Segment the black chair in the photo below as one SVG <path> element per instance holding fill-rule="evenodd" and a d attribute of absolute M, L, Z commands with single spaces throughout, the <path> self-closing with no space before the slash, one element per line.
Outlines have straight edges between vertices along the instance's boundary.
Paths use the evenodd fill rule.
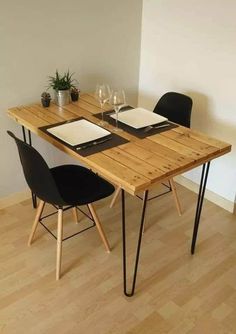
<path fill-rule="evenodd" d="M 167 92 L 159 99 L 153 111 L 153 112 L 168 118 L 169 121 L 173 122 L 186 127 L 190 128 L 191 121 L 191 117 L 192 105 L 193 104 L 192 99 L 188 96 L 180 93 L 174 92 Z M 179 215 L 181 215 L 181 209 L 179 200 L 177 194 L 175 184 L 172 178 L 169 181 L 169 187 L 173 192 L 174 198 Z"/>
<path fill-rule="evenodd" d="M 186 127 L 190 127 L 191 114 L 192 106 L 192 99 L 188 96 L 175 92 L 167 92 L 160 98 L 155 107 L 153 111 L 154 112 L 168 118 L 170 121 Z M 175 185 L 173 178 L 168 180 L 169 185 L 163 183 L 169 190 L 147 200 L 151 200 L 162 195 L 172 191 L 179 216 L 182 212 Z M 118 186 L 110 204 L 112 208 L 116 201 L 121 190 Z"/>
<path fill-rule="evenodd" d="M 39 222 L 41 223 L 41 218 L 45 203 L 51 204 L 57 209 L 58 215 L 57 242 L 56 280 L 60 279 L 61 263 L 62 241 L 69 238 L 62 239 L 63 235 L 63 211 L 73 207 L 75 215 L 77 218 L 77 206 L 87 205 L 91 216 L 90 218 L 96 226 L 107 251 L 110 252 L 109 244 L 101 226 L 97 215 L 93 207 L 92 203 L 109 196 L 114 192 L 114 186 L 88 169 L 77 165 L 63 165 L 50 169 L 40 154 L 31 146 L 19 139 L 11 131 L 6 131 L 15 141 L 17 145 L 22 166 L 25 178 L 31 190 L 40 200 L 36 215 L 28 243 L 29 246 L 32 241 Z"/>
<path fill-rule="evenodd" d="M 192 99 L 188 96 L 180 93 L 174 92 L 167 92 L 160 98 L 155 107 L 153 111 L 153 112 L 161 115 L 168 118 L 171 121 L 178 124 L 186 127 L 190 127 L 191 118 L 192 104 Z"/>

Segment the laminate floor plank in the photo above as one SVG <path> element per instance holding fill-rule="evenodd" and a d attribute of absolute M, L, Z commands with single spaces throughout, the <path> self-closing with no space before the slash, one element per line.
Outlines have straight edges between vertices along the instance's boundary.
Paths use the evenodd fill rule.
<path fill-rule="evenodd" d="M 146 228 L 143 238 L 136 292 L 133 298 L 128 298 L 123 295 L 121 223 L 120 203 L 109 210 L 110 198 L 101 201 L 95 207 L 112 249 L 111 253 L 107 255 L 95 227 L 88 231 L 63 243 L 62 264 L 62 275 L 59 281 L 55 281 L 56 242 L 40 225 L 30 248 L 26 244 L 35 213 L 30 200 L 0 210 L 0 230 L 1 234 L 0 255 L 0 333 L 7 334 L 69 333 L 108 334 L 183 334 L 187 333 L 206 334 L 236 334 L 236 217 L 206 200 L 204 204 L 195 255 L 190 255 L 190 248 L 194 214 L 196 203 L 196 194 L 177 184 L 179 197 L 183 206 L 183 215 L 179 218 L 174 207 L 171 193 L 149 202 L 147 207 Z M 128 266 L 132 265 L 137 238 L 141 201 L 127 194 L 127 236 Z M 75 225 L 73 212 L 67 211 L 64 215 L 64 230 L 67 235 L 87 226 L 88 222 L 79 212 L 79 223 Z M 51 216 L 46 223 L 56 232 L 56 216 Z M 46 212 L 51 212 L 50 206 L 45 207 Z M 129 279 L 131 271 L 127 272 Z"/>

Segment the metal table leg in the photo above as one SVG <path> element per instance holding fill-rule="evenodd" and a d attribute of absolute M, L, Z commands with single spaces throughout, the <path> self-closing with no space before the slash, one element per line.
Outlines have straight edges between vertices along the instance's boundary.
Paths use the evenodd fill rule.
<path fill-rule="evenodd" d="M 32 145 L 31 132 L 32 131 L 28 130 L 28 142 L 27 140 L 25 128 L 26 127 L 22 126 L 23 139 L 25 143 L 28 143 L 31 147 Z M 34 208 L 37 208 L 37 198 L 35 194 L 31 191 L 32 203 Z"/>
<path fill-rule="evenodd" d="M 125 193 L 123 189 L 121 194 L 122 196 L 122 226 L 123 248 L 123 279 L 124 293 L 127 297 L 131 297 L 134 295 L 135 289 L 136 280 L 138 268 L 140 251 L 141 249 L 142 235 L 145 216 L 146 206 L 148 198 L 148 191 L 145 191 L 143 200 L 143 204 L 140 225 L 136 254 L 131 290 L 132 291 L 128 292 L 127 287 L 127 277 L 126 254 L 126 233 L 125 210 Z M 210 165 L 210 162 L 208 162 L 203 165 L 198 197 L 194 225 L 192 241 L 191 249 L 191 253 L 194 254 L 197 237 L 198 229 L 200 221 L 201 214 L 204 197 Z"/>
<path fill-rule="evenodd" d="M 131 292 L 127 292 L 127 286 L 126 255 L 126 234 L 125 213 L 125 193 L 123 189 L 121 194 L 122 196 L 122 226 L 123 248 L 123 277 L 124 293 L 127 297 L 131 297 L 134 295 L 135 289 L 136 279 L 138 267 L 141 244 L 143 232 L 143 228 L 145 215 L 146 206 L 148 197 L 148 191 L 145 191 L 144 195 L 143 202 L 141 217 L 137 247 L 136 254 L 135 262 Z"/>
<path fill-rule="evenodd" d="M 200 185 L 199 190 L 197 205 L 196 210 L 194 226 L 193 232 L 191 249 L 191 253 L 194 254 L 198 231 L 201 214 L 204 196 L 206 187 L 209 170 L 210 164 L 210 162 L 206 162 L 202 167 L 202 172 Z"/>

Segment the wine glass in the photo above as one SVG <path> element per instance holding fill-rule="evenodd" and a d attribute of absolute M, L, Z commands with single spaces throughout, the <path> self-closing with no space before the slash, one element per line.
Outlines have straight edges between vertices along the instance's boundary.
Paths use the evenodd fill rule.
<path fill-rule="evenodd" d="M 122 129 L 118 128 L 118 114 L 120 110 L 124 105 L 126 102 L 125 97 L 125 93 L 123 89 L 119 89 L 121 90 L 116 90 L 112 91 L 110 98 L 110 103 L 113 107 L 115 111 L 116 117 L 116 126 L 114 130 L 115 131 L 122 131 Z"/>
<path fill-rule="evenodd" d="M 99 101 L 101 109 L 101 114 L 102 118 L 99 124 L 102 125 L 106 124 L 106 122 L 104 122 L 104 117 L 103 112 L 104 112 L 103 108 L 105 103 L 108 102 L 111 94 L 111 91 L 109 85 L 103 84 L 98 84 L 96 85 L 95 98 Z"/>

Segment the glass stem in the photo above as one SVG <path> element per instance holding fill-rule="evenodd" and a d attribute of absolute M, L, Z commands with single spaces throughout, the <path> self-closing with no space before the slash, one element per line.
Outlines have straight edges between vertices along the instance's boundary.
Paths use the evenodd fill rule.
<path fill-rule="evenodd" d="M 116 128 L 118 128 L 118 110 L 117 109 L 115 110 L 116 116 Z"/>
<path fill-rule="evenodd" d="M 102 103 L 100 103 L 101 109 L 101 114 L 102 122 L 104 122 L 104 118 L 103 111 L 104 113 L 103 106 L 105 104 Z"/>

